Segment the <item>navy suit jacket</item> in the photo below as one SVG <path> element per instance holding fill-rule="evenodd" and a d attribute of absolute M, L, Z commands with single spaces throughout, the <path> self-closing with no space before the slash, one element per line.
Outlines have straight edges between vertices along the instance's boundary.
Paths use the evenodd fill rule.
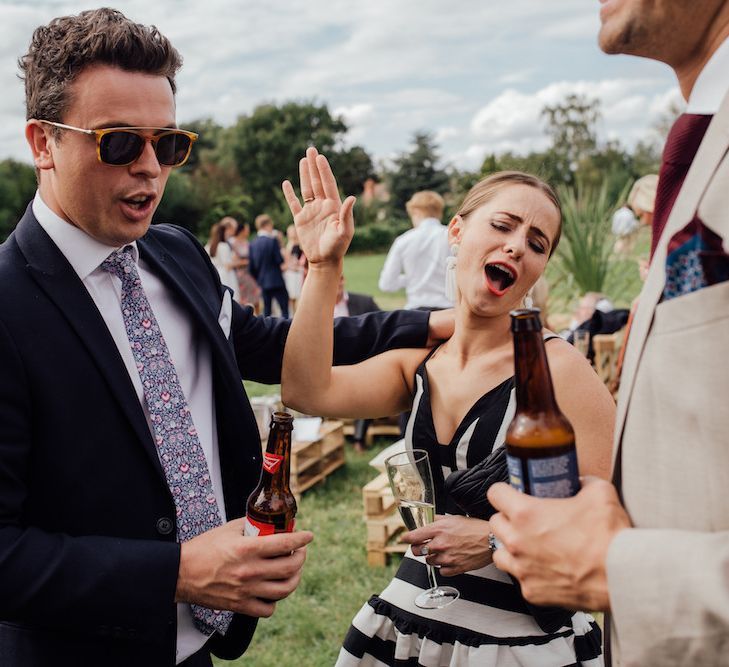
<path fill-rule="evenodd" d="M 0 595 L 0 666 L 13 667 L 102 665 L 106 666 L 171 666 L 175 664 L 176 610 L 174 601 L 180 550 L 175 537 L 175 509 L 147 423 L 121 356 L 97 308 L 76 273 L 34 217 L 29 207 L 14 232 L 0 248 Z M 282 355 L 289 321 L 260 317 L 234 303 L 231 334 L 227 340 L 217 321 L 225 289 L 204 250 L 188 232 L 172 225 L 155 225 L 138 242 L 141 257 L 170 290 L 211 346 L 220 461 L 227 518 L 242 517 L 246 499 L 259 478 L 261 449 L 255 420 L 240 377 L 267 383 L 280 382 Z M 425 344 L 426 315 L 402 312 L 340 320 L 336 326 L 336 360 L 346 363 L 391 346 Z M 233 659 L 246 650 L 257 620 L 237 614 L 225 637 L 215 635 L 208 645 L 218 656 Z"/>
<path fill-rule="evenodd" d="M 367 313 L 379 311 L 379 307 L 371 296 L 363 294 L 348 292 L 348 300 L 347 304 L 350 316 L 361 315 Z"/>
<path fill-rule="evenodd" d="M 274 237 L 258 235 L 249 243 L 249 271 L 261 288 L 267 290 L 279 288 L 286 288 L 281 269 L 283 261 L 278 240 Z"/>

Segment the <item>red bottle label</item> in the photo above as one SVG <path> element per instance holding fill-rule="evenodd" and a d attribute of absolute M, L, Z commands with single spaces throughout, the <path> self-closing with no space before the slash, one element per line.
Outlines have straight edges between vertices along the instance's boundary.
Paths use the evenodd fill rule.
<path fill-rule="evenodd" d="M 275 529 L 274 525 L 257 521 L 246 515 L 244 530 L 244 536 L 259 536 L 272 535 L 275 533 Z M 286 532 L 293 532 L 295 527 L 295 520 L 292 518 L 287 527 Z"/>
<path fill-rule="evenodd" d="M 263 457 L 263 461 L 262 466 L 268 473 L 272 474 L 276 472 L 280 466 L 284 458 L 283 456 L 266 452 L 265 452 Z"/>

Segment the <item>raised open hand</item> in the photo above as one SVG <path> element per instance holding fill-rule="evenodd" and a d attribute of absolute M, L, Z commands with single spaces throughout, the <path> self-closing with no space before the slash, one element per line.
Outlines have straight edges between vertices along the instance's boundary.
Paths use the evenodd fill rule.
<path fill-rule="evenodd" d="M 354 233 L 353 210 L 355 198 L 350 196 L 342 203 L 339 196 L 336 180 L 325 156 L 319 155 L 315 147 L 309 147 L 304 158 L 299 163 L 300 179 L 303 207 L 299 201 L 290 182 L 286 180 L 282 185 L 283 192 L 293 216 L 300 245 L 310 264 L 339 262 L 345 254 Z"/>

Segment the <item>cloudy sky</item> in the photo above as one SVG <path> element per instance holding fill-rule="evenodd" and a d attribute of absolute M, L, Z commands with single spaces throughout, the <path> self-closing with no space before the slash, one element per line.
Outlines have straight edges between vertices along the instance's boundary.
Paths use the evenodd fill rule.
<path fill-rule="evenodd" d="M 595 0 L 246 0 L 109 0 L 110 4 L 138 22 L 157 25 L 182 53 L 185 63 L 178 79 L 178 124 L 209 116 L 225 126 L 264 101 L 317 100 L 344 117 L 350 128 L 348 142 L 361 144 L 377 159 L 386 159 L 407 149 L 414 132 L 425 129 L 435 135 L 444 161 L 463 169 L 477 168 L 486 153 L 510 150 L 523 153 L 544 148 L 546 141 L 538 113 L 547 104 L 554 104 L 573 92 L 599 98 L 602 104 L 601 139 L 615 138 L 628 147 L 649 135 L 651 125 L 679 95 L 671 72 L 666 66 L 642 59 L 602 55 L 596 44 L 599 4 Z M 8 157 L 30 161 L 23 137 L 24 112 L 22 84 L 17 78 L 17 58 L 25 52 L 33 29 L 55 16 L 77 12 L 99 5 L 67 0 L 0 0 L 0 159 Z"/>

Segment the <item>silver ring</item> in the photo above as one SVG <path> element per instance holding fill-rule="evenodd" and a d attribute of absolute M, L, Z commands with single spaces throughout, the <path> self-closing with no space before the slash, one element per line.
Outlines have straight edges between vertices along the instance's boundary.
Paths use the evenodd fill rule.
<path fill-rule="evenodd" d="M 487 539 L 490 550 L 493 551 L 497 550 L 500 546 L 500 542 L 492 532 L 490 532 Z"/>
<path fill-rule="evenodd" d="M 315 200 L 315 197 L 311 196 L 313 197 L 304 198 L 303 201 L 304 203 L 308 203 Z"/>
<path fill-rule="evenodd" d="M 429 553 L 429 549 L 427 545 L 423 545 L 420 550 L 420 555 L 423 556 L 427 556 Z"/>

